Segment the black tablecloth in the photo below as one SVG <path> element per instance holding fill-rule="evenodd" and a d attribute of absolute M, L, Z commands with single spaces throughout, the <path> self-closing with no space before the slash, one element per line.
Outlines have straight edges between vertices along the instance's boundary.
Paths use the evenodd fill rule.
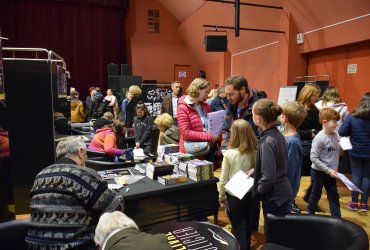
<path fill-rule="evenodd" d="M 120 194 L 124 197 L 125 207 L 125 213 L 134 220 L 142 230 L 147 230 L 158 224 L 174 220 L 181 221 L 194 220 L 212 215 L 217 216 L 219 207 L 217 185 L 217 177 L 211 180 L 196 182 L 189 180 L 185 183 L 181 183 L 165 186 L 145 176 L 144 178 L 133 184 L 128 185 L 130 191 L 126 193 L 126 188 L 120 190 Z M 131 167 L 130 169 L 133 174 L 138 175 L 138 171 Z"/>

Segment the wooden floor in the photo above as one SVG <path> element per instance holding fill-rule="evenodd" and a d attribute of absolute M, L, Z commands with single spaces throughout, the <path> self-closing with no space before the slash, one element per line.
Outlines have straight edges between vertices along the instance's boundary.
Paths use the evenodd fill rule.
<path fill-rule="evenodd" d="M 338 190 L 340 197 L 340 202 L 342 218 L 354 222 L 364 228 L 370 239 L 370 212 L 352 211 L 346 207 L 346 203 L 351 200 L 351 193 L 348 188 L 338 181 Z M 302 177 L 301 182 L 300 189 L 296 199 L 296 203 L 304 213 L 307 208 L 307 203 L 303 199 L 307 189 L 310 184 L 310 177 Z M 265 243 L 265 238 L 263 234 L 264 232 L 263 227 L 264 221 L 261 210 L 260 220 L 259 231 L 257 235 L 256 241 L 252 235 L 252 249 L 261 249 Z M 219 208 L 219 225 L 225 229 L 231 232 L 231 226 L 228 218 L 223 208 Z M 330 215 L 330 211 L 328 202 L 325 190 L 324 190 L 320 201 L 319 206 L 323 213 L 317 213 L 324 215 Z M 215 176 L 220 176 L 220 170 L 215 170 Z M 213 222 L 213 218 L 209 217 L 210 221 Z"/>

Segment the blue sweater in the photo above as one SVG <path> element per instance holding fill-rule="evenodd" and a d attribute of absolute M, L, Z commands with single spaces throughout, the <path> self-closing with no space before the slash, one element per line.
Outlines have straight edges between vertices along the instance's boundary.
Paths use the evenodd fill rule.
<path fill-rule="evenodd" d="M 344 121 L 341 126 L 338 132 L 340 136 L 350 136 L 350 139 L 353 149 L 348 151 L 350 155 L 355 157 L 368 158 L 370 157 L 370 120 L 365 120 L 360 118 L 356 118 L 349 114 Z"/>

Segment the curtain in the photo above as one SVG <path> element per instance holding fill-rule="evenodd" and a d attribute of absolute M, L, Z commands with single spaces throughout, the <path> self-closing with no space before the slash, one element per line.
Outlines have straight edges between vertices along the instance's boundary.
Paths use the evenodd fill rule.
<path fill-rule="evenodd" d="M 10 39 L 3 42 L 3 47 L 45 48 L 54 52 L 63 57 L 71 74 L 71 86 L 75 87 L 80 93 L 80 99 L 88 95 L 88 88 L 92 86 L 100 86 L 104 91 L 107 87 L 107 64 L 112 63 L 122 64 L 126 62 L 125 33 L 125 17 L 128 10 L 128 0 L 59 0 L 55 1 L 49 0 L 3 0 L 0 4 L 0 27 L 2 36 Z"/>

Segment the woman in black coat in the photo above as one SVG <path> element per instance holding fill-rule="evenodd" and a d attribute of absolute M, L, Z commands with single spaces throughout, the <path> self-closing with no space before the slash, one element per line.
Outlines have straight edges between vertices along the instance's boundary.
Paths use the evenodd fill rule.
<path fill-rule="evenodd" d="M 141 95 L 142 91 L 139 86 L 135 85 L 131 85 L 128 91 L 131 93 L 132 97 L 130 101 L 128 103 L 126 107 L 126 120 L 125 122 L 126 128 L 132 128 L 133 124 L 134 118 L 136 115 L 136 108 L 137 104 L 141 101 L 143 101 L 143 99 Z"/>

